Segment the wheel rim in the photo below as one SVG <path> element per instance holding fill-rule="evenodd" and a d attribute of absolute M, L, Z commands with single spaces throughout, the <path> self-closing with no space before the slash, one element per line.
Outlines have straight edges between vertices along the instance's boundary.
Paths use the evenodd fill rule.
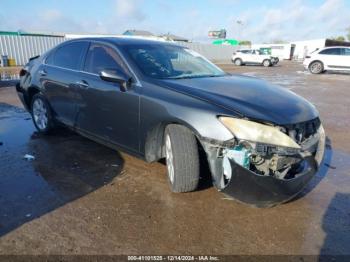
<path fill-rule="evenodd" d="M 169 179 L 172 184 L 174 181 L 174 167 L 173 154 L 171 144 L 170 136 L 168 134 L 166 137 L 165 148 L 166 146 L 166 161 L 168 172 Z"/>
<path fill-rule="evenodd" d="M 240 60 L 236 60 L 235 64 L 238 66 L 241 64 Z"/>
<path fill-rule="evenodd" d="M 47 109 L 45 103 L 40 99 L 36 99 L 33 103 L 33 117 L 36 124 L 39 129 L 43 130 L 47 128 L 48 120 Z"/>
<path fill-rule="evenodd" d="M 315 63 L 311 65 L 311 70 L 313 73 L 317 73 L 321 71 L 322 69 L 322 67 L 320 63 Z"/>
<path fill-rule="evenodd" d="M 265 61 L 264 64 L 264 66 L 267 66 L 265 67 L 269 66 L 270 63 L 267 61 Z"/>

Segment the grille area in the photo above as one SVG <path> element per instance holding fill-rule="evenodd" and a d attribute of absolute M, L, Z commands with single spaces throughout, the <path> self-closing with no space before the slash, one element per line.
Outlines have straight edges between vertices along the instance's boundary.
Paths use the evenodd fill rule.
<path fill-rule="evenodd" d="M 320 118 L 317 118 L 312 120 L 304 122 L 291 125 L 284 126 L 286 129 L 287 134 L 296 142 L 299 144 L 301 144 L 306 140 L 312 136 L 317 133 L 318 128 L 319 128 L 321 123 L 319 119 Z"/>

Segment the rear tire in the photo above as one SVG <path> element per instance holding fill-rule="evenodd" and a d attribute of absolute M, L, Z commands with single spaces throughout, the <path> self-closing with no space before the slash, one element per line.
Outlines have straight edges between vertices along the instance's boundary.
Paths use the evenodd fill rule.
<path fill-rule="evenodd" d="M 309 66 L 309 71 L 313 74 L 319 74 L 323 72 L 324 72 L 324 68 L 323 63 L 319 61 L 314 61 L 316 62 L 312 62 Z"/>
<path fill-rule="evenodd" d="M 266 67 L 272 66 L 271 65 L 271 61 L 267 59 L 266 58 L 263 62 L 263 66 Z"/>
<path fill-rule="evenodd" d="M 167 167 L 168 181 L 173 192 L 185 192 L 194 191 L 198 187 L 200 170 L 199 163 L 199 155 L 197 142 L 195 137 L 190 130 L 183 126 L 172 124 L 166 127 L 164 139 L 164 145 Z"/>
<path fill-rule="evenodd" d="M 243 62 L 242 59 L 238 58 L 234 60 L 234 64 L 237 66 L 242 66 Z"/>
<path fill-rule="evenodd" d="M 31 113 L 34 125 L 38 131 L 39 132 L 43 134 L 47 134 L 54 129 L 54 121 L 50 107 L 47 101 L 43 95 L 39 93 L 33 96 L 31 103 Z"/>

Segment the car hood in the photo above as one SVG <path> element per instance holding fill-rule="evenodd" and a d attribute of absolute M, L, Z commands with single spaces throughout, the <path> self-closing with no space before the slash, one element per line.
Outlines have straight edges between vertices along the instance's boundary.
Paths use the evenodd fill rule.
<path fill-rule="evenodd" d="M 314 106 L 306 100 L 285 88 L 270 84 L 266 81 L 251 77 L 234 75 L 228 76 L 184 79 L 160 80 L 165 86 L 179 92 L 187 94 L 228 109 L 248 118 L 278 124 L 276 125 L 293 124 L 310 120 L 318 117 L 318 113 Z"/>

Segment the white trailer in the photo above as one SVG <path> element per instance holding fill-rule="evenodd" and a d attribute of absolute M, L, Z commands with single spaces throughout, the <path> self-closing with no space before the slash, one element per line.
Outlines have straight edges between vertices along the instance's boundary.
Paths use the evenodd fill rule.
<path fill-rule="evenodd" d="M 257 49 L 266 48 L 271 49 L 271 55 L 275 57 L 277 57 L 281 60 L 286 59 L 291 59 L 292 50 L 293 46 L 291 43 L 287 43 L 289 44 L 254 44 L 252 45 L 252 49 Z"/>

